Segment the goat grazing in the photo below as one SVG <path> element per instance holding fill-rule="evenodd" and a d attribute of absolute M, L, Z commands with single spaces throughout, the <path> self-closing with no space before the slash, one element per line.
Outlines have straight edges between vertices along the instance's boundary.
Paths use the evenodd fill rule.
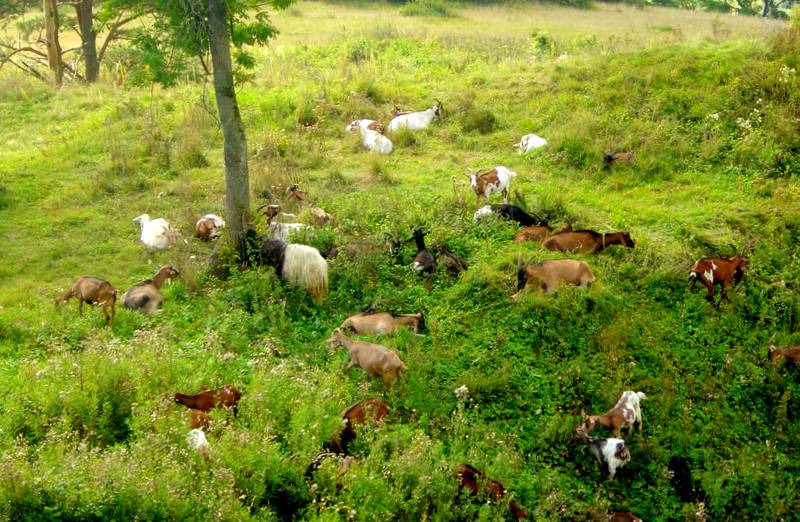
<path fill-rule="evenodd" d="M 165 219 L 161 218 L 151 219 L 148 214 L 143 214 L 133 219 L 134 222 L 140 225 L 141 231 L 140 241 L 151 251 L 168 249 L 178 236 L 178 231 L 173 228 Z"/>
<path fill-rule="evenodd" d="M 646 398 L 644 392 L 624 391 L 614 407 L 603 415 L 597 416 L 589 416 L 583 415 L 584 425 L 585 432 L 590 433 L 598 424 L 610 430 L 615 437 L 619 437 L 623 428 L 628 427 L 628 437 L 633 428 L 638 426 L 640 434 L 642 429 L 642 418 L 640 401 Z"/>
<path fill-rule="evenodd" d="M 467 174 L 468 178 L 477 198 L 477 203 L 479 205 L 482 197 L 487 204 L 491 195 L 502 192 L 504 203 L 508 204 L 509 189 L 512 178 L 517 176 L 517 174 L 503 166 L 496 166 L 496 167 Z"/>
<path fill-rule="evenodd" d="M 524 242 L 529 241 L 540 242 L 552 235 L 558 234 L 570 231 L 572 230 L 569 224 L 565 225 L 554 231 L 553 228 L 546 224 L 542 225 L 536 225 L 528 226 L 518 231 L 514 240 L 516 242 Z"/>
<path fill-rule="evenodd" d="M 487 205 L 480 208 L 474 213 L 473 218 L 476 221 L 490 215 L 495 214 L 510 220 L 515 221 L 522 227 L 547 225 L 546 220 L 527 213 L 518 206 L 505 204 L 497 204 L 495 205 Z"/>
<path fill-rule="evenodd" d="M 634 160 L 634 156 L 633 152 L 623 151 L 611 153 L 605 152 L 603 158 L 604 169 L 609 169 L 613 166 L 625 163 L 630 163 Z"/>
<path fill-rule="evenodd" d="M 85 302 L 91 305 L 102 305 L 102 309 L 106 322 L 107 326 L 111 326 L 115 315 L 116 291 L 114 287 L 107 281 L 91 276 L 82 276 L 75 280 L 71 287 L 58 298 L 54 302 L 58 305 L 65 303 L 73 297 L 77 297 L 79 301 L 79 314 L 83 316 L 83 304 Z"/>
<path fill-rule="evenodd" d="M 517 286 L 518 292 L 511 297 L 515 300 L 519 298 L 528 286 L 536 285 L 547 294 L 554 293 L 562 282 L 572 283 L 586 289 L 596 280 L 589 266 L 585 262 L 567 259 L 559 260 L 546 260 L 534 265 L 523 266 L 517 273 Z"/>
<path fill-rule="evenodd" d="M 389 409 L 386 403 L 378 399 L 367 399 L 353 405 L 342 413 L 341 417 L 344 421 L 345 425 L 343 430 L 326 443 L 324 449 L 337 453 L 347 455 L 349 445 L 356 437 L 355 425 L 363 425 L 369 422 L 379 422 L 383 420 L 388 413 Z"/>
<path fill-rule="evenodd" d="M 506 488 L 500 483 L 494 480 L 486 478 L 481 471 L 470 465 L 466 464 L 462 464 L 456 467 L 455 472 L 457 478 L 459 482 L 459 493 L 466 488 L 474 495 L 482 491 L 496 501 L 501 501 L 507 494 Z M 524 510 L 512 499 L 509 503 L 509 506 L 515 519 L 519 520 L 527 518 L 528 513 Z"/>
<path fill-rule="evenodd" d="M 425 245 L 424 238 L 426 233 L 422 229 L 416 228 L 413 232 L 412 237 L 408 239 L 408 241 L 415 240 L 418 252 L 414 259 L 412 266 L 419 275 L 426 274 L 432 274 L 436 268 L 436 262 L 434 257 Z"/>
<path fill-rule="evenodd" d="M 350 358 L 350 362 L 344 371 L 349 376 L 352 367 L 357 366 L 364 370 L 368 375 L 382 377 L 385 386 L 390 387 L 402 374 L 407 367 L 394 352 L 384 346 L 360 341 L 356 341 L 349 339 L 342 334 L 341 330 L 336 328 L 329 340 L 330 349 L 334 350 L 339 347 L 345 347 L 348 351 Z"/>
<path fill-rule="evenodd" d="M 260 251 L 260 259 L 263 264 L 274 267 L 277 275 L 292 285 L 301 287 L 309 293 L 316 302 L 321 302 L 328 293 L 328 264 L 317 249 L 310 246 L 298 244 L 290 244 L 280 240 L 270 239 L 264 242 Z"/>
<path fill-rule="evenodd" d="M 523 154 L 529 151 L 537 149 L 545 146 L 548 144 L 547 140 L 535 134 L 527 134 L 522 137 L 518 143 L 513 145 L 514 148 L 518 149 L 519 154 Z"/>
<path fill-rule="evenodd" d="M 359 125 L 351 125 L 351 131 L 359 131 L 360 133 L 363 146 L 370 151 L 386 155 L 390 154 L 393 150 L 393 143 L 385 136 L 381 132 Z"/>
<path fill-rule="evenodd" d="M 214 214 L 205 214 L 196 222 L 195 233 L 195 237 L 204 241 L 208 241 L 219 238 L 220 234 L 219 229 L 221 229 L 225 226 L 225 222 L 221 217 Z"/>
<path fill-rule="evenodd" d="M 583 426 L 579 426 L 576 430 L 576 434 L 579 439 L 586 443 L 590 451 L 599 463 L 602 472 L 608 472 L 608 479 L 613 480 L 617 471 L 631 461 L 631 454 L 623 439 L 615 438 L 597 438 L 587 435 L 584 430 Z"/>
<path fill-rule="evenodd" d="M 584 253 L 599 252 L 612 245 L 620 245 L 629 248 L 634 248 L 634 243 L 627 231 L 623 231 L 608 233 L 601 233 L 591 230 L 577 230 L 560 233 L 553 235 L 543 241 L 542 246 L 551 251 L 556 251 L 574 253 Z"/>
<path fill-rule="evenodd" d="M 138 283 L 129 289 L 122 297 L 123 306 L 128 309 L 135 310 L 148 314 L 154 313 L 161 308 L 162 304 L 165 299 L 160 290 L 166 281 L 176 278 L 180 273 L 170 265 L 165 265 L 150 279 L 145 280 Z"/>
<path fill-rule="evenodd" d="M 706 299 L 713 304 L 714 298 L 714 285 L 721 285 L 720 303 L 725 298 L 727 298 L 727 288 L 732 282 L 737 283 L 741 280 L 748 267 L 749 258 L 739 255 L 727 258 L 704 258 L 696 262 L 693 266 L 689 275 L 689 278 L 691 282 L 690 291 L 694 289 L 695 284 L 699 280 L 707 287 L 707 294 Z"/>
<path fill-rule="evenodd" d="M 177 393 L 174 396 L 174 401 L 191 409 L 206 413 L 216 407 L 221 407 L 227 410 L 231 410 L 236 417 L 238 410 L 238 403 L 241 397 L 241 393 L 232 385 L 226 385 L 220 388 L 201 392 L 195 395 L 188 395 Z"/>
<path fill-rule="evenodd" d="M 415 333 L 424 328 L 424 320 L 423 313 L 394 315 L 386 312 L 362 312 L 350 316 L 344 321 L 340 327 L 343 332 L 351 331 L 357 334 L 389 334 L 397 332 L 400 328 L 407 327 L 411 328 Z"/>
<path fill-rule="evenodd" d="M 382 134 L 385 129 L 384 125 L 374 120 L 368 119 L 362 119 L 358 120 L 355 120 L 351 122 L 345 127 L 345 131 L 353 132 L 356 129 L 364 129 L 374 131 Z"/>
<path fill-rule="evenodd" d="M 407 128 L 411 130 L 418 130 L 427 128 L 435 117 L 440 121 L 444 121 L 444 112 L 442 103 L 437 101 L 436 105 L 429 109 L 422 111 L 405 113 L 394 117 L 389 124 L 389 131 L 394 132 L 402 128 Z"/>
<path fill-rule="evenodd" d="M 774 362 L 781 357 L 785 357 L 787 364 L 796 364 L 800 363 L 800 346 L 797 346 L 789 348 L 778 348 L 774 345 L 770 345 L 768 355 L 770 361 Z"/>

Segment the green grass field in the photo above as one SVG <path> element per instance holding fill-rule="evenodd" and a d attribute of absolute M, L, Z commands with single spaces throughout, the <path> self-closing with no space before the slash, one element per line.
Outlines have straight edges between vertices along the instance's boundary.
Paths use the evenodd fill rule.
<path fill-rule="evenodd" d="M 54 90 L 4 69 L 0 77 L 0 375 L 0 520 L 254 519 L 277 520 L 505 520 L 508 505 L 459 497 L 450 468 L 469 462 L 503 484 L 533 520 L 601 520 L 610 509 L 629 510 L 646 520 L 794 520 L 799 507 L 798 372 L 766 359 L 769 340 L 782 347 L 799 343 L 800 234 L 800 31 L 778 22 L 684 11 L 605 5 L 586 11 L 524 3 L 509 6 L 455 7 L 451 17 L 399 16 L 399 6 L 301 3 L 273 17 L 282 34 L 267 48 L 257 50 L 258 68 L 238 92 L 248 137 L 253 206 L 282 200 L 286 186 L 298 182 L 313 202 L 336 216 L 336 223 L 303 240 L 321 247 L 388 232 L 406 238 L 418 224 L 430 229 L 429 245 L 444 244 L 471 264 L 467 273 L 418 278 L 409 266 L 416 250 L 407 242 L 398 260 L 379 254 L 356 262 L 330 261 L 330 296 L 321 307 L 265 269 L 233 273 L 222 282 L 206 273 L 210 247 L 191 238 L 195 219 L 205 212 L 225 213 L 222 145 L 210 85 L 186 82 L 170 89 L 99 84 Z M 475 198 L 464 175 L 468 169 L 504 165 L 516 172 L 512 200 L 558 225 L 631 232 L 637 247 L 574 257 L 588 262 L 598 279 L 590 290 L 562 288 L 556 296 L 531 295 L 512 303 L 519 262 L 564 257 L 512 239 L 517 229 L 498 219 L 474 224 Z M 369 306 L 393 312 L 425 312 L 425 336 L 363 337 L 396 349 L 410 370 L 391 391 L 359 370 L 343 377 L 346 353 L 329 351 L 325 341 L 346 316 Z M 167 289 L 163 313 L 148 318 L 119 308 L 113 328 L 105 328 L 99 309 L 78 317 L 75 302 L 57 310 L 52 302 L 77 276 L 92 274 L 112 281 L 120 294 L 165 263 L 176 264 L 184 276 Z M 633 461 L 607 482 L 586 447 L 572 439 L 582 411 L 604 413 L 627 388 L 645 392 L 643 434 L 626 437 Z M 392 408 L 384 426 L 358 432 L 355 464 L 340 478 L 336 459 L 324 463 L 311 489 L 302 476 L 309 462 L 340 427 L 339 412 L 366 397 L 382 397 Z M 215 412 L 207 461 L 186 445 L 188 412 L 170 399 L 175 392 L 191 393 L 232 382 L 244 393 L 235 421 Z M 391 134 L 396 151 L 388 158 L 371 154 L 343 126 L 356 117 L 388 122 L 392 107 L 424 109 L 440 99 L 447 118 L 423 132 Z M 718 310 L 688 288 L 687 275 L 696 258 L 745 252 L 750 256 L 750 271 Z M 132 219 L 143 212 L 170 220 L 187 239 L 166 252 L 147 254 Z M 703 506 L 681 503 L 670 484 L 667 463 L 675 454 L 687 458 L 707 498 Z M 521 156 L 510 146 L 529 131 L 549 139 L 547 148 Z M 634 150 L 634 163 L 603 171 L 602 152 Z M 466 384 L 468 398 L 458 401 L 453 391 Z"/>

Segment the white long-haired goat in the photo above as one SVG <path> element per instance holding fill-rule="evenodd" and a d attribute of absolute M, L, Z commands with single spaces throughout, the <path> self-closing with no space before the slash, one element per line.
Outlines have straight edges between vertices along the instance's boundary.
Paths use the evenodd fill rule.
<path fill-rule="evenodd" d="M 389 128 L 389 132 L 394 132 L 401 128 L 405 127 L 411 130 L 415 130 L 424 129 L 428 127 L 434 118 L 444 121 L 444 110 L 441 102 L 437 101 L 436 106 L 423 111 L 413 112 L 396 116 L 390 121 Z"/>
<path fill-rule="evenodd" d="M 288 244 L 284 241 L 272 239 L 267 239 L 261 247 L 261 263 L 274 267 L 278 276 L 293 285 L 303 288 L 312 296 L 315 301 L 320 302 L 324 299 L 328 292 L 328 264 L 317 249 L 310 246 L 298 244 Z"/>
<path fill-rule="evenodd" d="M 141 231 L 140 241 L 150 250 L 163 250 L 169 248 L 174 241 L 178 239 L 178 231 L 171 226 L 165 219 L 161 218 L 151 219 L 148 214 L 143 214 L 133 219 L 134 222 L 140 225 Z"/>

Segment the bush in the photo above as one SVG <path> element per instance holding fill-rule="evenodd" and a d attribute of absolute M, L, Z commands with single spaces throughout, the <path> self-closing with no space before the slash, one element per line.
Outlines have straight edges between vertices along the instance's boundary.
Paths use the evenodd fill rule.
<path fill-rule="evenodd" d="M 442 0 L 413 0 L 400 8 L 400 14 L 404 16 L 426 16 L 449 17 L 455 16 L 448 3 Z"/>
<path fill-rule="evenodd" d="M 462 121 L 462 129 L 467 132 L 477 131 L 481 134 L 487 134 L 495 130 L 497 122 L 495 115 L 490 110 L 483 108 L 472 108 L 464 117 Z"/>

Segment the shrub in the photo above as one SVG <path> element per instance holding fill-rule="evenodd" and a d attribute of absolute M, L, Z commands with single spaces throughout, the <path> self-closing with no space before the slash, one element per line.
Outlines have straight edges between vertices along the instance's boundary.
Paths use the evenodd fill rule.
<path fill-rule="evenodd" d="M 497 121 L 495 115 L 490 110 L 483 108 L 473 108 L 462 118 L 462 129 L 467 132 L 477 131 L 481 134 L 487 134 L 493 131 L 496 127 Z"/>
<path fill-rule="evenodd" d="M 448 3 L 442 0 L 413 0 L 404 5 L 400 10 L 400 14 L 404 16 L 426 16 L 449 17 L 455 16 Z"/>

